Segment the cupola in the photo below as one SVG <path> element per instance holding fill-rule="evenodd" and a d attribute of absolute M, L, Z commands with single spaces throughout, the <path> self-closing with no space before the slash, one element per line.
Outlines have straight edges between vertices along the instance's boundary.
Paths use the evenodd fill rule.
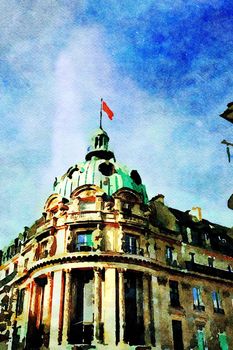
<path fill-rule="evenodd" d="M 88 152 L 86 156 L 86 161 L 91 160 L 92 157 L 96 157 L 96 158 L 108 160 L 112 158 L 115 159 L 114 154 L 113 152 L 108 150 L 109 144 L 109 137 L 107 133 L 101 128 L 98 128 L 92 136 L 91 139 L 90 145 L 88 148 Z"/>

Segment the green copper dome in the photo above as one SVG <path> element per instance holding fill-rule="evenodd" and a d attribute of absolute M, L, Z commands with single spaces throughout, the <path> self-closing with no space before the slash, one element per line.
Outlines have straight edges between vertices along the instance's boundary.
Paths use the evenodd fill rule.
<path fill-rule="evenodd" d="M 55 178 L 54 191 L 69 199 L 71 193 L 78 187 L 87 184 L 95 184 L 104 190 L 107 195 L 111 195 L 121 188 L 125 187 L 134 190 L 140 194 L 144 203 L 147 203 L 148 199 L 145 186 L 141 182 L 140 176 L 136 170 L 129 171 L 125 166 L 119 164 L 115 159 L 114 153 L 108 149 L 109 138 L 106 132 L 100 128 L 93 135 L 91 139 L 91 144 L 88 148 L 88 152 L 86 156 L 86 161 L 77 164 L 69 168 L 65 174 L 59 178 Z"/>

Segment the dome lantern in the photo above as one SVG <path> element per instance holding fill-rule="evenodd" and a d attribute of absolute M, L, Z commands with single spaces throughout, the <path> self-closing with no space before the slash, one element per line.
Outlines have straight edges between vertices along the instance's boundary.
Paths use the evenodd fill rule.
<path fill-rule="evenodd" d="M 100 127 L 95 131 L 96 132 L 92 135 L 90 145 L 87 150 L 88 150 L 88 152 L 86 156 L 86 160 L 90 160 L 93 157 L 95 157 L 108 160 L 112 158 L 115 159 L 113 152 L 108 150 L 109 142 L 109 137 L 107 133 Z"/>

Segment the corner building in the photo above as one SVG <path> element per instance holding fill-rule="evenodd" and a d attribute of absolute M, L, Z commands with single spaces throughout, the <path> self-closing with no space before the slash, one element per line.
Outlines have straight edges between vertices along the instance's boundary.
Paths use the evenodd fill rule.
<path fill-rule="evenodd" d="M 202 219 L 200 208 L 195 208 L 191 211 L 184 212 L 165 206 L 163 195 L 158 195 L 148 201 L 146 190 L 136 169 L 130 172 L 116 161 L 113 153 L 109 148 L 109 137 L 103 129 L 98 129 L 93 136 L 85 161 L 70 167 L 64 175 L 55 179 L 53 192 L 47 200 L 41 217 L 30 228 L 26 227 L 10 245 L 1 251 L 0 284 L 0 349 L 52 349 L 106 349 L 207 350 L 233 350 L 233 247 L 232 230 Z"/>

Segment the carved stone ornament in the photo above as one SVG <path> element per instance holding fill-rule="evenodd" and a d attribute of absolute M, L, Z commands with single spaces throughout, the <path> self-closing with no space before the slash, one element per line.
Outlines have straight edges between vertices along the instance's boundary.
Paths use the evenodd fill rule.
<path fill-rule="evenodd" d="M 158 276 L 157 279 L 159 285 L 164 285 L 165 286 L 166 285 L 168 280 L 167 279 L 165 276 Z"/>

